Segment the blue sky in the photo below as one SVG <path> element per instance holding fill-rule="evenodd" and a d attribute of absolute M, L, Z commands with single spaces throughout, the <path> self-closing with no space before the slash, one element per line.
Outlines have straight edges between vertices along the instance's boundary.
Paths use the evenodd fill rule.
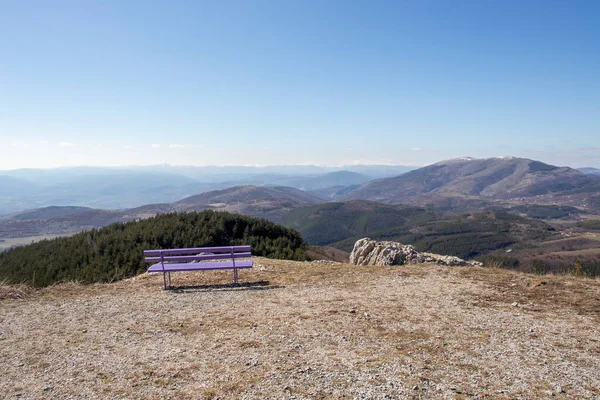
<path fill-rule="evenodd" d="M 561 165 L 600 167 L 600 2 L 567 1 L 210 1 L 22 1 L 0 1 L 0 169 L 81 165 L 143 165 L 164 163 L 198 165 L 359 164 L 370 163 L 422 165 L 453 157 L 523 156 Z"/>

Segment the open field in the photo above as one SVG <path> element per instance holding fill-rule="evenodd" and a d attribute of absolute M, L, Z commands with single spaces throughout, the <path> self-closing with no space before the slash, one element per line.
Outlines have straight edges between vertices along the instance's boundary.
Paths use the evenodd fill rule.
<path fill-rule="evenodd" d="M 176 290 L 162 291 L 162 277 L 145 275 L 116 283 L 85 286 L 70 283 L 39 290 L 0 286 L 0 364 L 2 368 L 0 391 L 8 398 L 279 398 L 313 399 L 324 398 L 441 398 L 454 399 L 477 398 L 509 399 L 520 398 L 600 398 L 600 281 L 562 276 L 536 276 L 495 269 L 419 265 L 402 267 L 365 267 L 319 262 L 293 262 L 256 258 L 254 270 L 240 272 L 241 286 L 231 287 L 231 272 L 209 272 L 174 275 Z"/>
<path fill-rule="evenodd" d="M 50 239 L 55 238 L 62 235 L 44 235 L 42 236 L 33 236 L 18 238 L 4 238 L 0 239 L 0 251 L 8 249 L 15 246 L 22 246 L 26 245 L 46 239 Z"/>

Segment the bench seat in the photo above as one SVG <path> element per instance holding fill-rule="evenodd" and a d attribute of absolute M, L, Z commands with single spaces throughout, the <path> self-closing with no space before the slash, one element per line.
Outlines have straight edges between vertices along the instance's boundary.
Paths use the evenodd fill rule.
<path fill-rule="evenodd" d="M 233 269 L 234 267 L 233 262 L 229 261 L 218 261 L 214 262 L 184 263 L 164 263 L 164 271 L 169 272 L 176 272 L 200 270 L 210 270 Z M 241 260 L 235 262 L 235 269 L 252 268 L 253 266 L 253 260 Z M 162 264 L 158 263 L 153 265 L 148 269 L 147 273 L 162 273 L 163 271 Z"/>
<path fill-rule="evenodd" d="M 150 273 L 162 273 L 163 277 L 164 289 L 167 289 L 167 276 L 168 278 L 168 286 L 171 287 L 171 272 L 183 272 L 205 270 L 222 270 L 229 269 L 233 270 L 234 284 L 238 284 L 238 269 L 253 268 L 253 261 L 249 259 L 252 255 L 250 245 L 239 245 L 237 246 L 228 246 L 206 247 L 149 250 L 144 250 L 145 262 L 152 264 L 147 272 Z"/>

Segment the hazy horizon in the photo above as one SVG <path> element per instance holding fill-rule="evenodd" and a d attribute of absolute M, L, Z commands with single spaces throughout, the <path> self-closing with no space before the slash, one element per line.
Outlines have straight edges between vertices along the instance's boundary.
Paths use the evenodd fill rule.
<path fill-rule="evenodd" d="M 561 167 L 582 168 L 596 168 L 600 169 L 600 164 L 594 165 L 578 165 L 554 164 L 543 160 L 535 159 L 528 157 L 504 156 L 481 157 L 463 156 L 443 159 L 427 163 L 420 164 L 374 163 L 332 164 L 290 163 L 288 164 L 248 164 L 244 165 L 240 164 L 225 164 L 221 165 L 211 164 L 202 165 L 162 163 L 152 164 L 107 165 L 75 165 L 44 167 L 20 167 L 16 168 L 0 169 L 0 172 L 4 172 L 27 169 L 52 170 L 58 169 L 95 168 L 117 169 L 156 168 L 166 167 L 181 168 L 213 168 L 217 169 L 238 168 L 243 168 L 256 169 L 305 167 L 308 168 L 337 169 L 358 167 L 405 167 L 417 169 L 440 162 L 468 158 L 476 159 L 511 158 L 525 158 L 543 162 L 547 164 L 554 165 Z"/>

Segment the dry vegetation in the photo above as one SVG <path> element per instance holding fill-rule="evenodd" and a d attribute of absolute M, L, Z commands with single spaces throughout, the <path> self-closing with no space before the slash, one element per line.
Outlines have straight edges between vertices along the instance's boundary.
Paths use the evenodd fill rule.
<path fill-rule="evenodd" d="M 566 236 L 552 239 L 525 246 L 518 246 L 516 250 L 508 255 L 514 257 L 519 260 L 522 267 L 530 266 L 534 261 L 541 261 L 546 267 L 543 269 L 550 271 L 562 272 L 572 270 L 576 264 L 577 260 L 581 260 L 584 264 L 593 265 L 597 265 L 600 261 L 600 232 L 575 232 L 569 231 Z M 597 271 L 590 275 L 600 276 L 599 266 L 593 267 Z M 527 271 L 532 269 L 523 268 Z"/>
<path fill-rule="evenodd" d="M 257 257 L 255 269 L 239 273 L 243 284 L 232 288 L 230 272 L 187 273 L 174 276 L 175 290 L 162 291 L 160 276 L 141 276 L 118 283 L 86 286 L 70 283 L 35 291 L 16 288 L 23 296 L 4 295 L 0 302 L 1 392 L 9 398 L 299 398 L 509 398 L 599 398 L 600 394 L 600 281 L 566 276 L 533 276 L 504 270 L 423 265 L 400 267 L 360 267 L 333 263 L 277 261 Z M 1 294 L 11 290 L 3 285 Z"/>

